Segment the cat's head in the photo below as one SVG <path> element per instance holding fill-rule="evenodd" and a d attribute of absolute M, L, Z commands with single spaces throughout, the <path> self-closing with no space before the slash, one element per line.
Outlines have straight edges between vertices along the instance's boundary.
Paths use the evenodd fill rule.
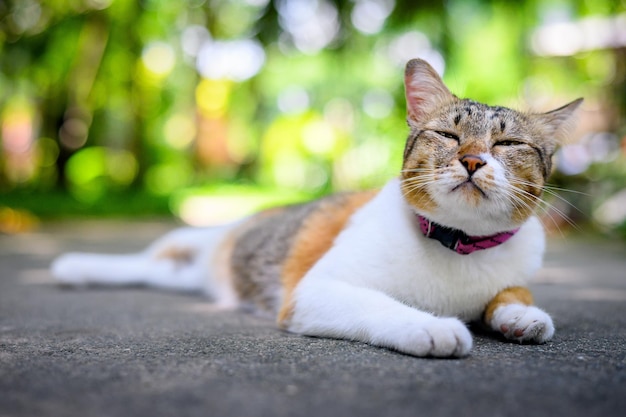
<path fill-rule="evenodd" d="M 406 144 L 401 178 L 404 197 L 415 211 L 442 225 L 462 230 L 473 235 L 490 234 L 520 226 L 532 215 L 539 204 L 545 182 L 551 171 L 551 158 L 568 129 L 574 112 L 583 100 L 578 99 L 558 109 L 545 113 L 525 113 L 502 107 L 494 107 L 454 96 L 429 64 L 422 60 L 415 59 L 408 62 L 405 74 L 405 87 L 407 103 L 407 119 L 411 130 Z"/>

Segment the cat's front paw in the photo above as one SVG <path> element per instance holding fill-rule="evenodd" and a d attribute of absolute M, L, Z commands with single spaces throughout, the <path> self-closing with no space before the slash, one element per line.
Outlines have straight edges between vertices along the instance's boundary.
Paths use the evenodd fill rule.
<path fill-rule="evenodd" d="M 463 322 L 455 318 L 434 318 L 419 325 L 419 327 L 409 334 L 407 334 L 406 345 L 401 350 L 413 355 L 422 357 L 426 356 L 443 357 L 462 357 L 467 355 L 471 349 L 472 345 L 472 338 L 471 334 Z"/>
<path fill-rule="evenodd" d="M 554 333 L 554 326 L 551 318 L 547 313 L 536 307 L 517 304 L 509 304 L 497 308 L 494 312 L 490 325 L 492 329 L 503 334 L 506 338 L 523 342 L 543 343 L 551 339 Z"/>

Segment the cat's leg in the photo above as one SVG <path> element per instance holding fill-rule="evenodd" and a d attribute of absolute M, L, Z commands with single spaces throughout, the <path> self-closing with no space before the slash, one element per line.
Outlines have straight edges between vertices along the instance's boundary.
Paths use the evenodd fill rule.
<path fill-rule="evenodd" d="M 70 285 L 84 285 L 89 284 L 113 286 L 145 285 L 168 289 L 174 289 L 184 291 L 196 291 L 202 288 L 201 276 L 192 265 L 188 265 L 184 262 L 172 259 L 152 257 L 145 253 L 117 255 L 82 253 L 68 253 L 56 258 L 51 267 L 51 273 L 59 282 Z"/>
<path fill-rule="evenodd" d="M 166 289 L 185 291 L 195 291 L 206 290 L 210 264 L 210 257 L 214 249 L 219 243 L 225 229 L 218 228 L 205 229 L 182 228 L 169 233 L 149 246 L 145 251 L 133 254 L 111 255 L 107 254 L 73 253 L 64 254 L 53 261 L 51 268 L 52 275 L 62 283 L 73 285 L 89 284 L 121 286 L 126 285 L 144 285 Z"/>
<path fill-rule="evenodd" d="M 484 322 L 493 330 L 502 334 L 508 339 L 526 342 L 543 343 L 551 339 L 554 333 L 554 327 L 551 317 L 542 310 L 532 305 L 533 301 L 530 291 L 524 287 L 512 287 L 499 292 L 488 304 L 484 313 Z"/>
<path fill-rule="evenodd" d="M 362 341 L 373 345 L 390 348 L 415 356 L 458 357 L 467 355 L 472 345 L 472 337 L 465 324 L 455 318 L 439 318 L 408 306 L 378 291 L 333 280 L 305 280 L 294 291 L 291 316 L 284 324 L 288 331 L 306 335 Z"/>

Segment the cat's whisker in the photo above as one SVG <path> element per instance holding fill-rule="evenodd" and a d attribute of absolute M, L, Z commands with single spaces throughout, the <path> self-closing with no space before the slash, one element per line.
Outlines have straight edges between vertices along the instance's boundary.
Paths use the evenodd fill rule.
<path fill-rule="evenodd" d="M 417 182 L 414 183 L 408 182 L 408 186 L 405 187 L 401 187 L 402 193 L 405 198 L 412 194 L 417 190 L 425 187 L 434 181 L 427 181 Z M 419 205 L 428 197 L 428 193 L 422 193 L 419 198 L 414 204 Z"/>
<path fill-rule="evenodd" d="M 549 184 L 545 184 L 543 189 L 549 189 L 555 191 L 567 192 L 569 193 L 582 195 L 587 196 L 591 196 L 591 194 L 576 190 L 573 190 L 565 188 L 554 186 Z"/>
<path fill-rule="evenodd" d="M 403 196 L 406 197 L 412 194 L 417 190 L 420 188 L 424 187 L 422 186 L 414 186 L 412 187 L 407 189 L 403 189 L 402 192 L 403 192 Z M 420 202 L 423 197 L 424 196 L 420 197 Z"/>
<path fill-rule="evenodd" d="M 404 189 L 403 190 L 403 195 L 406 197 L 413 194 L 417 191 L 423 188 L 425 188 L 426 185 L 417 185 Z M 422 193 L 422 195 L 420 198 L 420 200 L 425 197 L 429 193 Z"/>
<path fill-rule="evenodd" d="M 551 188 L 545 185 L 541 187 L 544 192 L 556 198 L 580 213 L 585 214 L 581 210 L 568 200 L 560 195 Z M 514 185 L 536 186 L 535 184 L 525 181 L 518 179 L 513 179 L 509 181 Z M 564 191 L 569 191 L 573 193 L 578 193 L 578 192 L 561 188 L 557 190 Z M 578 194 L 589 195 L 584 193 L 580 193 Z"/>
<path fill-rule="evenodd" d="M 578 208 L 567 199 L 560 195 L 553 189 L 549 187 L 544 187 L 544 192 L 560 200 L 578 211 L 582 213 Z M 588 196 L 590 194 L 580 192 L 580 193 L 573 190 L 569 190 L 570 192 Z M 565 189 L 557 189 L 562 192 L 565 191 L 569 191 Z"/>
<path fill-rule="evenodd" d="M 552 205 L 540 196 L 531 193 L 525 190 L 516 187 L 512 187 L 512 188 L 508 190 L 512 196 L 516 196 L 520 200 L 524 201 L 527 205 L 527 207 L 532 207 L 529 203 L 533 203 L 539 207 L 546 207 L 544 206 L 552 207 Z M 530 201 L 528 204 L 526 201 Z"/>
<path fill-rule="evenodd" d="M 575 229 L 580 230 L 579 226 L 564 212 L 540 197 L 521 189 L 517 188 L 513 188 L 514 192 L 523 197 L 515 196 L 515 194 L 511 194 L 512 196 L 517 197 L 515 201 L 518 201 L 524 197 L 529 198 L 537 203 L 537 205 L 551 220 L 556 228 L 563 234 L 560 228 L 557 223 L 552 216 L 551 211 L 556 213 L 560 217 L 569 225 Z"/>
<path fill-rule="evenodd" d="M 559 232 L 562 236 L 564 235 L 559 224 L 555 219 L 552 213 L 549 209 L 550 209 L 549 204 L 541 203 L 537 205 L 537 209 L 541 211 L 546 216 L 538 216 L 539 221 L 541 222 L 544 229 L 547 229 L 544 219 L 546 217 L 550 220 L 553 225 Z M 521 204 L 525 204 L 530 208 L 520 197 L 513 195 L 512 197 Z"/>
<path fill-rule="evenodd" d="M 429 173 L 439 173 L 443 172 L 445 168 L 443 167 L 440 167 L 436 168 L 416 168 L 404 169 L 399 172 L 404 173 L 424 173 L 422 172 Z"/>
<path fill-rule="evenodd" d="M 409 181 L 430 180 L 434 180 L 441 177 L 441 175 L 440 174 L 430 173 L 423 173 L 417 175 L 405 178 L 402 178 L 402 181 Z"/>
<path fill-rule="evenodd" d="M 414 177 L 402 180 L 403 187 L 403 191 L 405 195 L 409 194 L 420 188 L 422 188 L 434 182 L 436 179 L 434 175 L 430 176 L 420 177 Z"/>
<path fill-rule="evenodd" d="M 432 180 L 424 179 L 426 180 L 416 181 L 408 181 L 403 183 L 404 188 L 405 187 L 409 187 L 413 189 L 422 187 L 426 186 L 435 182 L 436 181 Z"/>
<path fill-rule="evenodd" d="M 515 191 L 519 193 L 523 190 L 517 190 L 512 190 L 508 190 L 507 195 L 513 202 L 515 204 L 531 211 L 534 209 L 525 199 L 517 195 L 516 195 Z M 553 224 L 556 229 L 563 235 L 563 233 L 560 228 L 558 222 L 554 219 L 552 215 L 545 205 L 541 204 L 537 204 L 537 208 L 543 212 L 550 220 Z M 538 217 L 544 228 L 547 228 L 542 217 Z"/>
<path fill-rule="evenodd" d="M 415 181 L 427 179 L 435 179 L 438 177 L 433 173 L 427 173 L 429 174 L 424 174 L 416 176 L 406 178 L 402 179 L 402 182 L 413 181 Z"/>

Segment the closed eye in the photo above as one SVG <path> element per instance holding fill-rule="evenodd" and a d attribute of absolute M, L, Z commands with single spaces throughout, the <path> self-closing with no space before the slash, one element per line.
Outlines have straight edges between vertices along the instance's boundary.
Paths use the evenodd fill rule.
<path fill-rule="evenodd" d="M 436 131 L 434 132 L 441 136 L 447 138 L 452 139 L 458 142 L 459 141 L 459 137 L 456 135 L 448 132 L 440 131 Z"/>
<path fill-rule="evenodd" d="M 521 141 L 513 140 L 503 140 L 495 143 L 494 146 L 513 146 L 526 145 L 526 143 Z"/>

